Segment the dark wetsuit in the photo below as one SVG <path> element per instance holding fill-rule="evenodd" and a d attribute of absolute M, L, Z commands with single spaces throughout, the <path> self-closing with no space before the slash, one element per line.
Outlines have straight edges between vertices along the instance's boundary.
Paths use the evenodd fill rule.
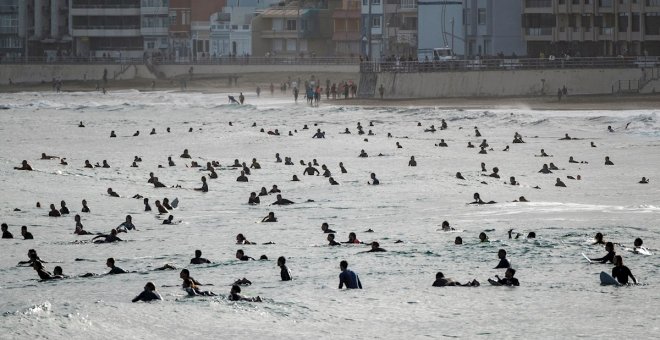
<path fill-rule="evenodd" d="M 338 242 L 337 242 L 334 240 L 330 241 L 329 242 L 329 246 L 339 246 L 342 244 Z"/>
<path fill-rule="evenodd" d="M 344 284 L 345 285 L 347 289 L 362 289 L 362 287 L 361 283 L 357 274 L 350 270 L 346 269 L 339 274 L 340 283 L 339 284 L 339 289 L 343 288 Z"/>
<path fill-rule="evenodd" d="M 508 260 L 505 258 L 503 259 L 501 259 L 497 266 L 493 269 L 507 268 L 510 268 L 510 264 Z"/>
<path fill-rule="evenodd" d="M 379 183 L 380 183 L 378 179 L 374 178 L 372 183 L 370 184 L 375 185 L 379 185 Z"/>
<path fill-rule="evenodd" d="M 212 263 L 208 259 L 199 257 L 194 257 L 196 258 L 191 259 L 190 264 L 203 264 Z"/>
<path fill-rule="evenodd" d="M 632 274 L 628 267 L 624 266 L 617 266 L 613 268 L 612 273 L 612 277 L 616 279 L 619 283 L 623 284 L 627 284 L 628 282 L 628 278 L 633 276 L 632 275 Z"/>
<path fill-rule="evenodd" d="M 608 252 L 604 257 L 596 259 L 592 259 L 592 261 L 604 263 L 611 262 L 609 263 L 614 263 L 614 258 L 616 254 L 616 253 L 612 251 L 613 252 Z"/>
<path fill-rule="evenodd" d="M 250 197 L 248 203 L 249 204 L 260 204 L 260 199 L 257 195 L 256 197 Z"/>
<path fill-rule="evenodd" d="M 128 273 L 128 272 L 118 267 L 114 267 L 106 274 L 112 274 L 110 275 L 119 274 Z"/>
<path fill-rule="evenodd" d="M 69 214 L 69 209 L 66 207 L 62 207 L 60 210 L 60 214 L 64 215 L 65 214 Z"/>
<path fill-rule="evenodd" d="M 282 266 L 281 269 L 281 280 L 284 281 L 290 281 L 291 279 L 290 273 L 287 267 L 286 266 Z"/>
<path fill-rule="evenodd" d="M 254 260 L 254 259 L 246 255 L 243 256 L 238 259 L 241 261 L 245 261 Z"/>
<path fill-rule="evenodd" d="M 52 217 L 60 217 L 61 215 L 62 214 L 58 211 L 56 210 L 52 210 L 49 212 L 49 216 Z"/>
<path fill-rule="evenodd" d="M 13 239 L 13 235 L 8 231 L 4 231 L 2 234 L 2 238 L 5 239 Z"/>
<path fill-rule="evenodd" d="M 287 205 L 294 204 L 294 202 L 287 199 L 282 199 L 277 201 L 273 203 L 271 204 L 273 205 Z"/>
<path fill-rule="evenodd" d="M 146 291 L 142 292 L 131 301 L 134 302 L 142 301 L 146 302 L 154 300 L 162 300 L 162 298 L 157 292 L 144 290 Z"/>
<path fill-rule="evenodd" d="M 27 233 L 23 234 L 24 239 L 34 239 L 32 234 L 29 232 L 25 232 Z M 4 235 L 3 233 L 3 237 L 4 239 Z"/>
<path fill-rule="evenodd" d="M 110 234 L 111 235 L 103 235 L 104 239 L 102 240 L 97 240 L 93 242 L 95 243 L 110 243 L 118 241 L 122 241 L 119 237 L 115 236 Z"/>
<path fill-rule="evenodd" d="M 238 177 L 236 181 L 239 182 L 248 182 L 248 178 L 244 175 L 242 175 Z"/>
<path fill-rule="evenodd" d="M 311 166 L 310 166 L 305 169 L 303 174 L 305 175 L 309 175 L 320 174 L 320 172 L 315 168 Z"/>
<path fill-rule="evenodd" d="M 386 250 L 382 248 L 378 247 L 380 248 L 371 249 L 368 251 L 366 252 L 386 252 Z"/>
<path fill-rule="evenodd" d="M 85 213 L 90 213 L 90 209 L 86 206 L 84 206 L 81 211 Z"/>
<path fill-rule="evenodd" d="M 502 285 L 511 286 L 519 286 L 519 283 L 518 279 L 514 278 L 501 278 L 503 279 L 498 279 L 498 281 L 496 281 Z"/>

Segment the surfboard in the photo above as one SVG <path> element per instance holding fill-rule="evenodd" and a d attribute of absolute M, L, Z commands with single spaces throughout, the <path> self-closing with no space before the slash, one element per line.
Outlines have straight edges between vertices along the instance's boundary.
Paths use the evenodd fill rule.
<path fill-rule="evenodd" d="M 582 255 L 589 263 L 594 263 L 588 258 L 590 257 L 587 257 L 583 252 Z"/>
<path fill-rule="evenodd" d="M 637 248 L 624 248 L 628 251 L 637 254 L 649 256 L 654 254 L 647 249 L 648 248 L 643 247 L 639 247 Z"/>
<path fill-rule="evenodd" d="M 171 207 L 176 209 L 178 206 L 179 202 L 178 198 L 176 198 L 171 202 L 170 206 L 171 204 Z"/>
<path fill-rule="evenodd" d="M 602 272 L 601 271 L 600 276 L 601 285 L 614 285 L 619 286 L 620 284 L 619 282 L 606 272 Z"/>

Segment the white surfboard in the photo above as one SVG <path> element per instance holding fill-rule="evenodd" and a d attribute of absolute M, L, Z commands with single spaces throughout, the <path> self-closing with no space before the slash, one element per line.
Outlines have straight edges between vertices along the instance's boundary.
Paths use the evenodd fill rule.
<path fill-rule="evenodd" d="M 592 260 L 583 253 L 582 252 L 582 256 L 590 263 L 593 263 Z"/>
<path fill-rule="evenodd" d="M 617 286 L 621 284 L 609 274 L 605 272 L 601 272 L 600 275 L 601 286 L 602 285 L 615 285 Z"/>

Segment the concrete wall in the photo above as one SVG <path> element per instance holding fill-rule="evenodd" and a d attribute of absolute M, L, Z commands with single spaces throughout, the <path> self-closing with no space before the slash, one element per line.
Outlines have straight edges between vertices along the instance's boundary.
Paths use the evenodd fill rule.
<path fill-rule="evenodd" d="M 101 80 L 105 69 L 108 69 L 108 80 L 154 79 L 156 78 L 145 65 L 121 65 L 117 64 L 99 65 L 64 65 L 52 64 L 30 65 L 21 64 L 13 65 L 0 65 L 0 85 L 8 84 L 10 77 L 14 83 L 31 83 L 50 82 L 53 78 L 65 80 Z M 226 75 L 239 76 L 239 83 L 242 79 L 251 81 L 261 78 L 271 81 L 282 81 L 281 76 L 288 75 L 295 77 L 302 75 L 338 75 L 330 79 L 358 81 L 359 77 L 359 65 L 295 65 L 193 65 L 193 74 L 199 78 L 210 78 L 217 77 L 221 78 Z M 169 78 L 187 77 L 191 65 L 160 65 L 155 68 Z M 278 77 L 270 77 L 271 74 Z"/>
<path fill-rule="evenodd" d="M 454 97 L 487 96 L 535 96 L 545 94 L 556 94 L 557 89 L 565 85 L 570 94 L 605 94 L 612 93 L 612 86 L 623 80 L 639 80 L 642 76 L 642 69 L 582 69 L 554 70 L 486 71 L 450 72 L 416 73 L 379 73 L 376 89 L 383 85 L 385 98 L 431 98 Z"/>

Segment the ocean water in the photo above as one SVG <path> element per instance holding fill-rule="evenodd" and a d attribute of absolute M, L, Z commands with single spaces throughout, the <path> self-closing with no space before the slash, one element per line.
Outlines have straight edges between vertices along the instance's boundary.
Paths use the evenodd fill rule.
<path fill-rule="evenodd" d="M 361 107 L 324 104 L 315 109 L 287 98 L 247 95 L 247 106 L 227 105 L 226 94 L 119 91 L 104 96 L 97 93 L 21 93 L 0 95 L 0 172 L 0 221 L 8 223 L 15 240 L 0 240 L 0 338 L 95 338 L 146 339 L 242 336 L 256 338 L 562 338 L 657 338 L 659 333 L 660 275 L 658 219 L 660 212 L 660 125 L 658 111 L 535 111 L 523 108 L 466 110 L 426 107 Z M 596 232 L 604 233 L 606 241 L 617 242 L 616 250 L 642 285 L 626 287 L 600 286 L 599 272 L 611 272 L 612 265 L 588 264 L 580 253 L 596 258 L 605 255 L 604 247 L 590 245 Z M 217 160 L 223 165 L 257 158 L 263 169 L 253 170 L 248 183 L 237 183 L 237 170 L 218 169 L 219 178 L 209 180 L 209 193 L 193 192 L 204 172 L 184 166 L 191 161 L 178 158 L 185 147 L 198 162 Z M 126 243 L 90 244 L 91 236 L 75 236 L 73 216 L 80 211 L 82 198 L 87 200 L 92 213 L 81 215 L 86 231 L 107 233 L 131 214 L 139 231 L 119 235 Z M 152 271 L 166 263 L 191 270 L 191 275 L 221 296 L 188 298 L 180 288 L 179 271 Z M 40 283 L 33 269 L 15 266 L 34 247 L 50 271 L 59 264 L 70 279 Z M 181 204 L 172 212 L 179 225 L 163 225 L 157 214 L 143 212 L 142 200 L 130 198 L 137 193 L 154 200 L 177 197 Z M 500 248 L 506 249 L 522 286 L 514 288 L 489 286 L 487 279 L 504 272 L 495 268 Z M 363 242 L 379 241 L 386 253 L 364 253 L 366 245 L 329 247 L 320 226 L 327 221 L 342 242 L 354 231 Z M 249 193 L 276 184 L 294 206 L 269 206 L 275 196 L 262 197 L 260 206 L 247 206 Z M 347 260 L 364 285 L 364 290 L 337 290 L 340 260 Z M 264 297 L 264 303 L 232 302 L 225 299 L 232 282 L 246 276 L 254 285 L 242 288 L 244 295 Z M 300 159 L 327 165 L 340 186 L 331 186 L 323 176 L 303 176 Z M 165 301 L 154 303 L 130 303 L 147 281 L 154 281 Z M 461 283 L 477 278 L 482 287 L 430 287 L 438 270 Z M 105 259 L 111 257 L 131 274 L 80 278 L 81 273 L 106 273 Z M 47 205 L 65 200 L 72 215 L 50 219 Z M 639 236 L 655 255 L 636 255 L 624 250 Z M 294 280 L 281 283 L 276 258 L 285 255 Z M 238 248 L 255 258 L 266 254 L 270 261 L 239 262 L 233 257 Z M 485 138 L 494 150 L 485 155 L 466 147 L 468 140 L 477 145 Z M 481 176 L 480 163 L 499 168 L 502 179 Z M 151 171 L 166 185 L 183 187 L 157 189 L 146 183 Z M 196 248 L 214 264 L 188 265 Z M 547 175 L 537 173 L 543 163 L 552 162 L 563 170 Z M 83 169 L 85 159 L 94 163 L 108 160 L 111 169 Z M 60 166 L 57 160 L 38 160 L 42 152 L 67 158 L 69 166 Z M 468 205 L 475 191 L 495 205 Z M 422 131 L 433 123 L 437 128 L 444 117 L 450 128 L 430 134 Z M 235 245 L 235 234 L 241 233 L 259 245 Z M 35 240 L 20 240 L 20 225 L 27 225 Z M 293 158 L 294 167 L 275 162 L 275 153 Z M 276 212 L 279 223 L 257 223 L 270 211 Z M 26 158 L 36 172 L 13 171 Z M 356 122 L 377 135 L 357 136 Z M 522 134 L 527 144 L 511 144 L 515 131 Z M 448 220 L 456 232 L 438 231 L 443 220 Z M 377 173 L 381 186 L 367 185 L 371 172 Z M 326 139 L 311 139 L 316 127 L 326 132 Z M 524 236 L 509 240 L 506 231 L 513 228 Z M 143 157 L 138 169 L 129 167 L 135 155 Z M 486 232 L 492 242 L 478 243 L 478 233 Z M 259 132 L 260 128 L 281 131 L 281 137 Z M 521 186 L 505 185 L 509 176 L 515 176 Z M 105 192 L 109 186 L 122 196 L 114 199 Z M 568 164 L 569 155 L 589 164 Z M 554 187 L 555 178 L 562 178 L 567 188 Z M 442 137 L 450 146 L 445 148 L 434 147 Z M 530 230 L 537 233 L 535 241 L 523 238 Z M 559 141 L 565 133 L 582 140 Z M 536 158 L 542 147 L 552 158 Z M 410 156 L 415 156 L 418 167 L 407 167 Z M 464 239 L 462 247 L 452 244 L 457 235 Z M 167 167 L 167 156 L 172 156 L 177 167 Z M 530 203 L 511 202 L 523 194 Z M 349 173 L 340 174 L 338 163 L 343 162 Z M 464 182 L 453 177 L 458 170 L 467 178 Z M 650 184 L 637 184 L 643 175 L 650 178 Z M 609 156 L 615 165 L 604 166 L 604 156 Z M 484 137 L 473 136 L 476 125 Z M 361 148 L 370 156 L 358 159 Z M 347 126 L 354 134 L 340 134 Z M 289 181 L 295 173 L 302 181 Z M 109 139 L 111 129 L 119 136 Z M 565 178 L 580 175 L 580 181 Z M 617 132 L 606 132 L 610 124 Z"/>

